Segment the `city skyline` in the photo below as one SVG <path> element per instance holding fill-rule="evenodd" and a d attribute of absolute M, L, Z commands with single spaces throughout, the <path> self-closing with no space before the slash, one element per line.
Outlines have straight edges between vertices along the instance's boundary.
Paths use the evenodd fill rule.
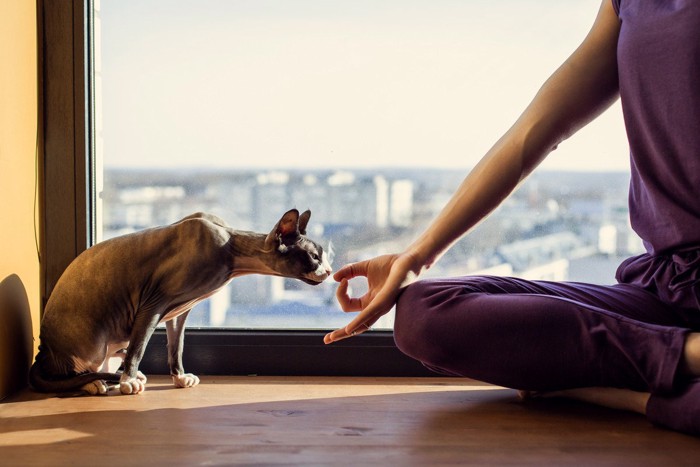
<path fill-rule="evenodd" d="M 102 119 L 103 161 L 106 168 L 309 167 L 320 168 L 425 167 L 466 169 L 474 165 L 520 113 L 549 74 L 576 48 L 590 27 L 598 7 L 598 0 L 578 0 L 569 2 L 497 0 L 464 2 L 390 1 L 325 2 L 313 1 L 208 2 L 103 0 L 99 3 L 98 106 Z M 619 104 L 565 143 L 542 166 L 547 170 L 628 170 L 628 151 Z"/>
<path fill-rule="evenodd" d="M 332 243 L 337 264 L 345 264 L 401 249 L 411 241 L 428 221 L 436 215 L 458 178 L 447 172 L 404 169 L 399 173 L 377 175 L 367 170 L 342 173 L 316 170 L 266 173 L 232 170 L 193 174 L 186 171 L 145 172 L 125 169 L 114 171 L 107 169 L 107 183 L 100 195 L 101 229 L 105 239 L 176 221 L 193 212 L 205 211 L 219 216 L 236 230 L 268 232 L 282 213 L 293 207 L 312 210 L 308 234 L 326 248 Z M 616 264 L 624 257 L 642 252 L 641 242 L 631 229 L 625 202 L 627 175 L 620 172 L 610 172 L 594 177 L 581 177 L 577 171 L 532 176 L 498 209 L 467 236 L 457 241 L 425 275 L 446 277 L 467 274 L 507 275 L 540 280 L 576 280 L 597 283 L 613 283 Z M 311 289 L 289 280 L 267 276 L 252 275 L 237 278 L 220 294 L 198 306 L 190 324 L 210 326 L 257 327 L 330 328 L 343 325 L 334 297 L 335 285 L 331 280 Z M 391 328 L 391 315 L 374 327 Z M 352 286 L 360 296 L 365 284 L 355 281 Z"/>

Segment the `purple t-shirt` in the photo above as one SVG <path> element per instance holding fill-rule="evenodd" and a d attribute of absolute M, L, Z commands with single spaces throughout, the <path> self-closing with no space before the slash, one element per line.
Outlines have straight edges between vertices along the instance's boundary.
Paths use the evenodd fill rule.
<path fill-rule="evenodd" d="M 700 247 L 700 0 L 611 0 L 621 22 L 617 56 L 621 99 L 631 154 L 631 179 L 629 199 L 632 226 L 642 239 L 648 252 L 653 255 Z"/>

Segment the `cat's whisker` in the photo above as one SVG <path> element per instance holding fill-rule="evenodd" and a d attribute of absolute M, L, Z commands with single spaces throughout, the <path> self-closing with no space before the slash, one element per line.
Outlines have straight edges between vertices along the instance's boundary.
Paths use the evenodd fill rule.
<path fill-rule="evenodd" d="M 327 252 L 327 256 L 328 264 L 331 265 L 333 264 L 333 261 L 335 257 L 335 253 L 332 240 L 329 240 L 328 245 Z"/>

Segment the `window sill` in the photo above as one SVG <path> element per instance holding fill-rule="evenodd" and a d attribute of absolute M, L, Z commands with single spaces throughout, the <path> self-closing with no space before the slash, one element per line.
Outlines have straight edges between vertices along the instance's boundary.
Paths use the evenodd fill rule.
<path fill-rule="evenodd" d="M 329 345 L 322 343 L 326 331 L 266 331 L 194 328 L 186 330 L 183 364 L 187 372 L 205 375 L 250 375 L 281 376 L 438 376 L 418 362 L 400 352 L 395 345 L 392 333 L 388 331 L 374 331 Z M 145 374 L 168 374 L 165 329 L 156 329 L 150 341 L 140 367 Z"/>

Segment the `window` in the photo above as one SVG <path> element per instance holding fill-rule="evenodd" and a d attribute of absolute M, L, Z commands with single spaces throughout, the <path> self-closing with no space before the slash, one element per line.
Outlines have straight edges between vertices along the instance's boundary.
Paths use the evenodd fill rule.
<path fill-rule="evenodd" d="M 214 212 L 239 229 L 267 231 L 288 208 L 312 209 L 311 235 L 325 242 L 332 241 L 337 254 L 336 266 L 406 245 L 437 212 L 468 170 L 518 115 L 547 76 L 578 45 L 595 17 L 598 1 L 548 2 L 532 1 L 329 1 L 313 0 L 241 2 L 207 0 L 202 2 L 102 0 L 98 3 L 73 0 L 71 8 L 43 2 L 46 108 L 46 198 L 47 292 L 69 260 L 93 242 L 133 230 L 174 221 L 197 209 Z M 605 281 L 613 279 L 606 267 L 639 247 L 625 220 L 627 149 L 619 110 L 617 106 L 554 153 L 537 173 L 466 241 L 459 242 L 430 273 L 448 275 L 483 272 L 536 278 Z M 209 373 L 388 374 L 422 373 L 393 348 L 390 315 L 375 331 L 327 348 L 320 343 L 324 331 L 349 321 L 335 306 L 331 281 L 316 289 L 278 278 L 249 276 L 235 279 L 230 288 L 191 313 L 188 332 L 186 357 Z M 590 269 L 609 273 L 604 278 L 584 275 Z M 580 171 L 598 171 L 595 177 L 580 177 Z M 72 121 L 60 122 L 68 106 Z M 63 239 L 75 239 L 67 249 Z"/>

